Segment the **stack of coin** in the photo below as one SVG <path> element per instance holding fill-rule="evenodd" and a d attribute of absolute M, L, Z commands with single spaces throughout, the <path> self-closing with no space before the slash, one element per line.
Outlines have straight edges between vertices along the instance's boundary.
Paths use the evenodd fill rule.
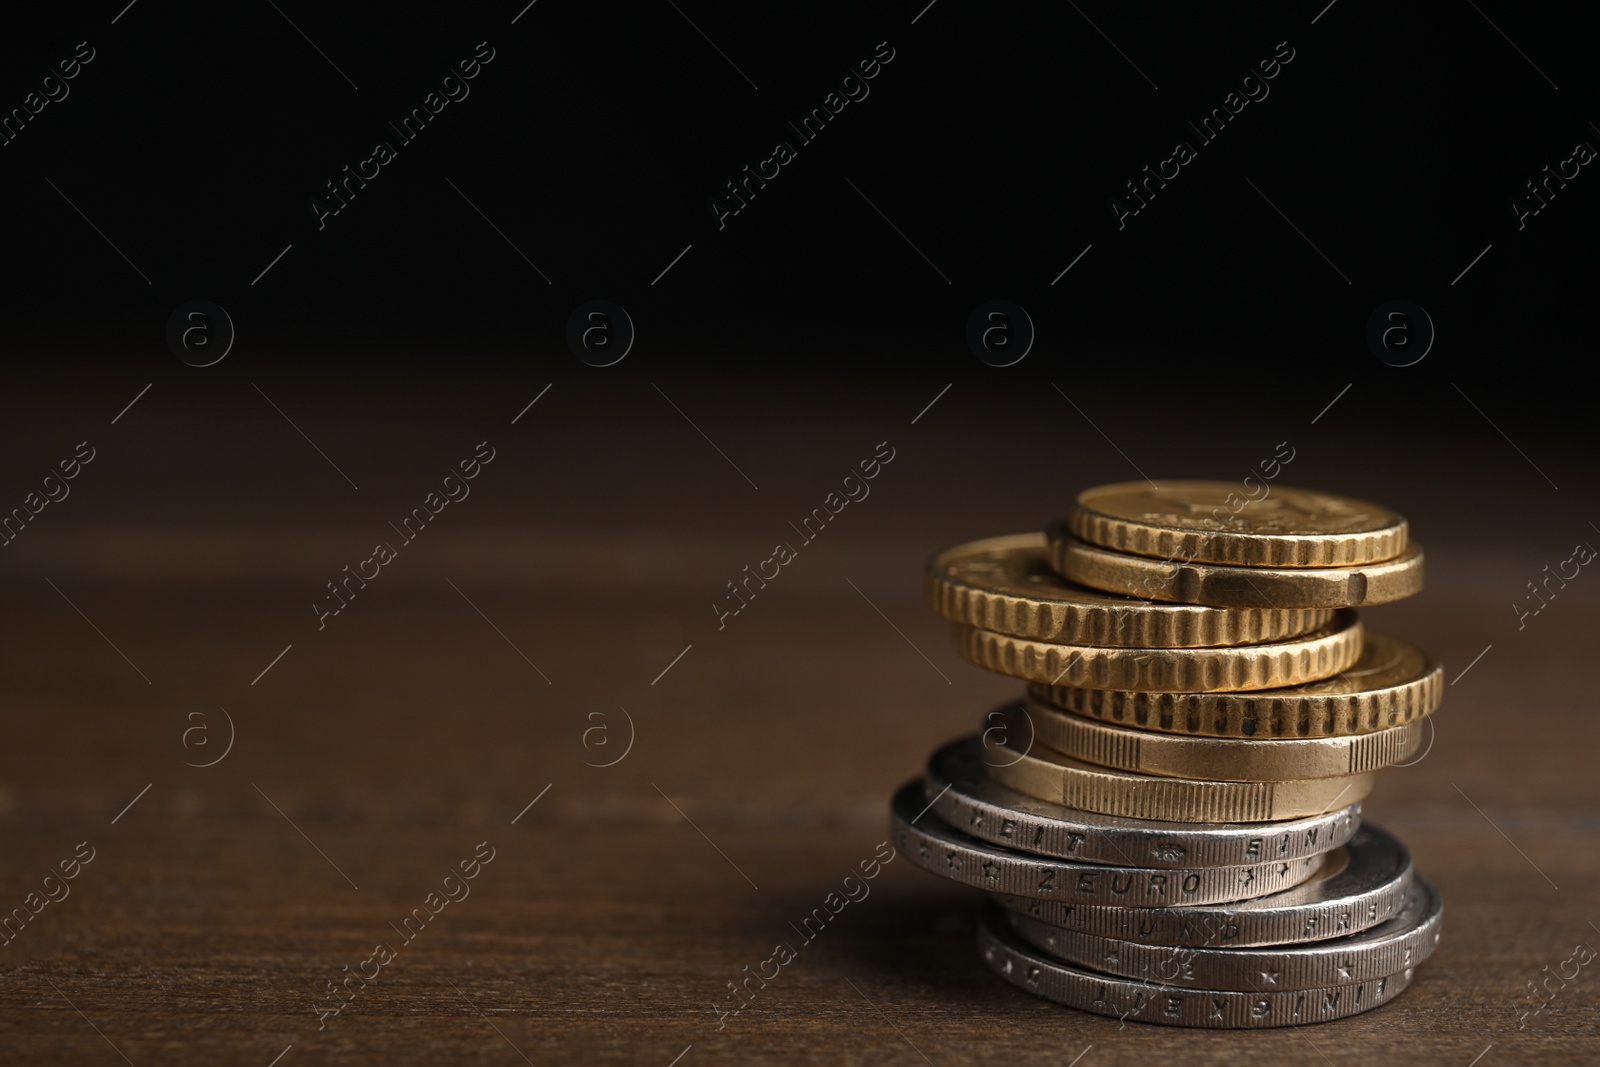
<path fill-rule="evenodd" d="M 922 867 L 993 895 L 981 922 L 980 947 L 990 967 L 1029 992 L 1096 1013 L 1170 1025 L 1260 1027 L 1327 1021 L 1374 1008 L 1398 994 L 1438 942 L 1442 902 L 1398 840 L 1359 817 L 1375 771 L 1418 757 L 1442 693 L 1442 667 L 1399 639 L 1364 631 L 1354 608 L 1398 599 L 1421 589 L 1422 553 L 1400 515 L 1363 501 L 1258 482 L 1255 499 L 1229 483 L 1115 484 L 1082 492 L 1068 517 L 1045 532 L 990 539 L 952 548 L 929 562 L 926 591 L 932 608 L 954 624 L 956 649 L 971 663 L 1033 683 L 1020 701 L 988 713 L 981 733 L 944 747 L 894 799 L 892 831 L 901 851 Z"/>

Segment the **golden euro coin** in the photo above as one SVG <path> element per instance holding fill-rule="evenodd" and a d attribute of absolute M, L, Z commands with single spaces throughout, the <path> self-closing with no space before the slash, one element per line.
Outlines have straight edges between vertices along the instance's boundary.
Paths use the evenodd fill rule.
<path fill-rule="evenodd" d="M 1374 774 L 1267 782 L 1209 781 L 1157 776 L 1103 768 L 1064 756 L 1035 743 L 1029 751 L 1009 739 L 1028 737 L 1027 722 L 1008 722 L 1003 743 L 988 770 L 993 781 L 1032 798 L 1082 810 L 1123 817 L 1193 823 L 1271 822 L 1315 815 L 1364 799 L 1372 787 Z"/>
<path fill-rule="evenodd" d="M 1362 628 L 1355 611 L 1341 611 L 1330 624 L 1306 636 L 1262 644 L 1222 648 L 1114 648 L 1046 643 L 961 625 L 953 627 L 957 653 L 975 665 L 1007 675 L 1045 684 L 1157 693 L 1219 692 L 1276 688 L 1328 678 L 1352 666 L 1362 648 Z"/>
<path fill-rule="evenodd" d="M 1355 775 L 1401 763 L 1416 753 L 1425 741 L 1421 720 L 1363 735 L 1286 739 L 1223 739 L 1176 736 L 1103 723 L 1064 712 L 1032 697 L 1025 706 L 1038 743 L 1057 752 L 1098 766 L 1178 778 L 1251 782 L 1272 782 Z"/>
<path fill-rule="evenodd" d="M 1229 609 L 1144 601 L 1092 590 L 1061 579 L 1049 566 L 1047 539 L 1041 532 L 980 540 L 949 549 L 931 560 L 927 568 L 926 587 L 929 603 L 939 615 L 960 624 L 1036 640 L 1062 644 L 1128 647 L 1179 648 L 1250 644 L 1303 635 L 1328 624 L 1332 610 Z"/>
<path fill-rule="evenodd" d="M 1408 524 L 1399 514 L 1366 501 L 1313 490 L 1275 485 L 1270 478 L 1252 475 L 1239 482 L 1202 481 L 1130 482 L 1091 488 L 1080 494 L 1065 523 L 1072 534 L 1084 542 L 1112 550 L 1172 561 L 1284 568 L 1350 566 L 1379 562 L 1399 556 L 1407 546 Z"/>
<path fill-rule="evenodd" d="M 1376 563 L 1334 567 L 1304 568 L 1247 567 L 1192 563 L 1120 553 L 1084 543 L 1071 535 L 1062 523 L 1050 528 L 1052 568 L 1069 580 L 1109 592 L 1150 599 L 1236 608 L 1341 608 L 1392 602 L 1421 591 L 1423 576 L 1423 552 L 1414 541 L 1395 559 Z"/>
<path fill-rule="evenodd" d="M 1382 633 L 1366 631 L 1359 658 L 1335 678 L 1290 687 L 1238 693 L 1148 693 L 1117 691 L 1062 685 L 1035 685 L 1030 692 L 1040 700 L 1078 715 L 1162 733 L 1224 738 L 1311 738 L 1369 734 L 1420 720 L 1432 714 L 1442 701 L 1443 667 L 1417 647 Z"/>

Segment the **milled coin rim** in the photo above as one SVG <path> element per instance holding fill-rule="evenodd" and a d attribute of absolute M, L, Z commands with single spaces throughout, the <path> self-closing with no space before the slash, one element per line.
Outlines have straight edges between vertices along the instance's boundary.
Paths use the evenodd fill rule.
<path fill-rule="evenodd" d="M 949 548 L 930 559 L 925 570 L 925 593 L 930 607 L 943 618 L 962 625 L 1040 641 L 1095 646 L 1179 648 L 1223 647 L 1302 637 L 1329 624 L 1333 609 L 1233 609 L 1145 600 L 1095 590 L 1063 579 L 1050 568 L 1049 543 L 1043 531 L 980 539 Z M 961 574 L 961 566 L 969 561 L 1000 556 L 1036 557 L 1038 570 L 1053 583 L 1032 594 L 986 584 Z"/>
<path fill-rule="evenodd" d="M 1158 868 L 1235 866 L 1272 860 L 1311 858 L 1336 849 L 1351 840 L 1360 823 L 1360 801 L 1322 815 L 1271 823 L 1237 823 L 1201 824 L 1127 818 L 1083 811 L 1029 797 L 994 782 L 985 771 L 982 736 L 972 736 L 944 745 L 929 757 L 924 777 L 924 795 L 935 813 L 960 832 L 995 845 L 1082 863 L 1123 864 Z"/>
<path fill-rule="evenodd" d="M 1269 782 L 1351 776 L 1383 769 L 1407 760 L 1421 748 L 1424 740 L 1424 721 L 1418 720 L 1372 733 L 1316 738 L 1222 738 L 1181 736 L 1105 722 L 1063 710 L 1030 694 L 1024 705 L 1040 745 L 1070 757 L 1099 766 L 1150 775 L 1206 780 Z"/>
<path fill-rule="evenodd" d="M 1007 743 L 1006 752 L 1015 761 L 990 767 L 990 777 L 1008 788 L 1040 800 L 1113 815 L 1197 823 L 1226 822 L 1272 822 L 1325 812 L 1341 801 L 1347 804 L 1362 799 L 1370 792 L 1376 775 L 1370 772 L 1358 775 L 1269 782 L 1203 780 L 1165 777 L 1096 766 L 1036 745 L 1022 753 Z M 1020 728 L 1012 729 L 1016 714 L 1003 711 L 1007 737 L 1024 735 Z"/>
<path fill-rule="evenodd" d="M 1029 692 L 1047 704 L 1098 721 L 1176 735 L 1248 739 L 1353 736 L 1425 719 L 1440 707 L 1444 686 L 1442 665 L 1418 647 L 1387 634 L 1364 629 L 1362 653 L 1346 672 L 1360 669 L 1362 656 L 1385 644 L 1397 645 L 1420 658 L 1421 668 L 1400 680 L 1346 693 L 1317 691 L 1340 683 L 1342 676 L 1276 689 L 1222 693 L 1142 693 L 1034 683 Z"/>
<path fill-rule="evenodd" d="M 1302 637 L 1252 645 L 1221 648 L 1124 648 L 1055 644 L 952 623 L 956 652 L 973 665 L 1028 681 L 1090 688 L 1147 692 L 1225 692 L 1279 688 L 1321 680 L 1347 670 L 1360 656 L 1363 629 L 1357 612 L 1339 611 L 1328 625 Z"/>
<path fill-rule="evenodd" d="M 1407 546 L 1410 526 L 1405 518 L 1391 509 L 1363 499 L 1297 486 L 1272 486 L 1271 492 L 1325 496 L 1363 507 L 1391 520 L 1370 529 L 1352 532 L 1304 532 L 1294 533 L 1185 527 L 1120 516 L 1095 505 L 1086 498 L 1144 491 L 1147 482 L 1125 482 L 1093 487 L 1080 492 L 1068 512 L 1065 524 L 1077 538 L 1090 544 L 1120 552 L 1161 559 L 1240 566 L 1296 568 L 1309 567 L 1354 566 L 1382 562 L 1399 556 Z M 1156 488 L 1164 490 L 1203 486 L 1212 491 L 1243 488 L 1233 483 L 1191 479 L 1160 482 Z M 1246 514 L 1250 505 L 1246 503 L 1237 513 Z"/>

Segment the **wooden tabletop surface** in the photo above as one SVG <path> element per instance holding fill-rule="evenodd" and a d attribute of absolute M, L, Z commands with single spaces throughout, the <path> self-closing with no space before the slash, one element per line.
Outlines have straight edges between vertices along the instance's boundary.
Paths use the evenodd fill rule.
<path fill-rule="evenodd" d="M 112 425 L 149 376 L 73 384 L 68 372 L 6 402 L 0 487 L 10 508 L 86 439 L 95 457 L 0 553 L 5 608 L 0 646 L 0 910 L 24 909 L 0 946 L 0 1062 L 23 1064 L 481 1064 L 1276 1063 L 1590 1064 L 1600 1049 L 1600 966 L 1581 967 L 1538 1013 L 1528 992 L 1585 943 L 1600 946 L 1600 724 L 1592 700 L 1600 579 L 1583 574 L 1521 626 L 1510 604 L 1596 530 L 1591 457 L 1531 428 L 1513 446 L 1450 393 L 1426 401 L 1453 433 L 1433 436 L 1361 421 L 1365 384 L 1312 424 L 1333 393 L 1250 404 L 1204 434 L 1124 392 L 1054 394 L 964 379 L 919 416 L 949 378 L 927 375 L 851 393 L 811 386 L 755 392 L 624 366 L 608 379 L 574 362 L 555 371 L 449 379 L 274 375 L 260 364 L 204 380 L 167 375 Z M 1444 941 L 1395 1003 L 1343 1022 L 1271 1032 L 1189 1032 L 1100 1018 L 1030 997 L 986 971 L 974 948 L 978 896 L 895 860 L 736 1017 L 729 990 L 887 838 L 887 800 L 939 743 L 965 732 L 1020 684 L 962 664 L 921 597 L 923 560 L 958 540 L 1042 528 L 1078 488 L 1139 475 L 1233 477 L 1287 438 L 1297 450 L 1288 481 L 1371 497 L 1405 513 L 1429 554 L 1426 592 L 1364 618 L 1426 647 L 1445 663 L 1448 684 L 1432 750 L 1414 766 L 1381 774 L 1366 815 L 1400 835 L 1445 899 Z M 883 442 L 894 455 L 855 501 L 720 630 L 713 602 Z M 391 528 L 483 442 L 494 459 L 409 542 Z M 327 587 L 380 543 L 396 555 L 333 616 Z M 386 941 L 393 957 L 338 1000 L 331 993 Z"/>

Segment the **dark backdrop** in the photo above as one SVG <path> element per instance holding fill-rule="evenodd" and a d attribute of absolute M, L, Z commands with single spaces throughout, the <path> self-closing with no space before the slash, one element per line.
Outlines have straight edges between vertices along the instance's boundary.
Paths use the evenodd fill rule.
<path fill-rule="evenodd" d="M 1051 376 L 1137 382 L 1152 393 L 1358 380 L 1385 389 L 1504 390 L 1501 413 L 1583 402 L 1551 381 L 1584 347 L 1596 198 L 1581 171 L 1520 228 L 1510 202 L 1597 132 L 1589 122 L 1593 75 L 1583 35 L 1542 15 L 1461 7 L 1243 4 L 1220 8 L 962 4 L 599 5 L 543 0 L 533 5 L 199 5 L 140 2 L 80 5 L 10 29 L 0 47 L 4 107 L 13 108 L 83 40 L 95 56 L 0 152 L 7 215 L 4 338 L 23 362 L 89 340 L 98 361 L 167 373 L 166 317 L 197 297 L 226 307 L 239 333 L 231 361 L 345 360 L 458 369 L 463 354 L 566 368 L 566 318 L 583 301 L 603 297 L 626 307 L 639 333 L 630 361 L 802 383 L 897 376 L 907 367 L 1042 386 Z M 1008 372 L 984 370 L 963 340 L 968 313 L 994 297 L 1026 307 L 1039 337 L 1027 360 Z M 1364 342 L 1368 314 L 1393 298 L 1424 306 L 1441 338 L 1427 360 L 1401 372 L 1382 366 Z M 809 145 L 787 130 L 882 41 L 894 57 Z M 409 145 L 388 130 L 483 40 L 495 56 Z M 1109 203 L 1181 138 L 1198 156 L 1121 227 Z M 1260 63 L 1292 49 L 1293 56 L 1209 145 L 1188 130 Z M 709 202 L 784 138 L 797 157 L 721 227 Z M 320 228 L 310 203 L 384 138 L 397 157 Z"/>

